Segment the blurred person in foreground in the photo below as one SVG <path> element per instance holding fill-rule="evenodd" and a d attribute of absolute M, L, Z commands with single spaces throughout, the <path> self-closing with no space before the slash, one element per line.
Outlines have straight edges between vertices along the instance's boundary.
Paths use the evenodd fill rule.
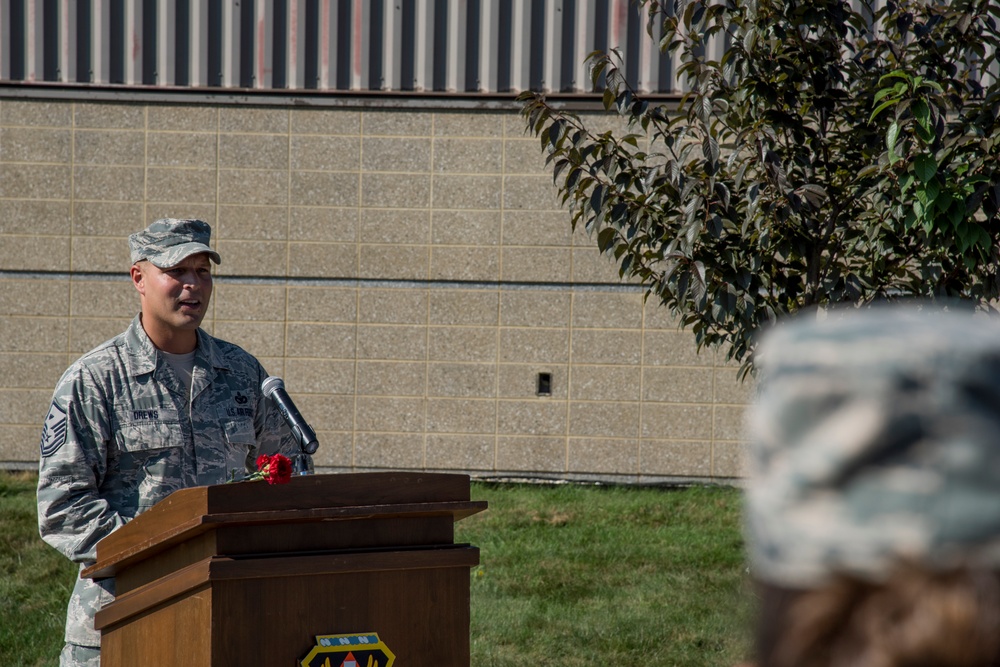
<path fill-rule="evenodd" d="M 254 458 L 260 453 L 293 453 L 298 447 L 276 404 L 262 395 L 261 382 L 268 376 L 258 360 L 238 346 L 212 337 L 199 327 L 209 309 L 213 286 L 212 264 L 222 260 L 210 246 L 211 226 L 200 220 L 161 219 L 129 237 L 132 283 L 139 296 L 140 310 L 126 331 L 78 359 L 60 378 L 42 430 L 37 498 L 39 529 L 43 539 L 83 568 L 95 562 L 97 542 L 177 489 L 221 483 L 252 470 Z M 60 665 L 98 667 L 100 660 L 100 634 L 94 627 L 94 614 L 114 599 L 114 579 L 94 580 L 78 577 L 68 605 L 64 646 Z"/>
<path fill-rule="evenodd" d="M 1000 323 L 982 314 L 908 305 L 804 315 L 773 328 L 757 349 L 761 381 L 759 400 L 751 415 L 752 448 L 745 516 L 751 568 L 760 596 L 757 648 L 757 667 L 984 667 L 1000 664 Z"/>

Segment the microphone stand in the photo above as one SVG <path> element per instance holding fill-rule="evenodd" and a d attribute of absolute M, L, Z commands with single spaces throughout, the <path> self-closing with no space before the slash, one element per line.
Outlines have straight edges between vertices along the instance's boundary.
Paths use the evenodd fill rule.
<path fill-rule="evenodd" d="M 312 456 L 304 451 L 302 451 L 293 457 L 293 476 L 309 475 L 314 474 L 314 466 Z"/>
<path fill-rule="evenodd" d="M 260 385 L 265 398 L 272 398 L 293 434 L 300 447 L 299 453 L 293 456 L 293 476 L 314 474 L 314 468 L 312 457 L 318 447 L 318 443 L 315 433 L 298 413 L 284 389 L 284 383 L 279 377 L 269 376 Z"/>
<path fill-rule="evenodd" d="M 311 443 L 306 441 L 307 439 L 300 429 L 293 426 L 291 429 L 296 439 L 300 446 L 300 452 L 293 457 L 293 476 L 309 475 L 314 474 L 314 466 L 312 458 L 312 453 L 316 451 L 318 444 L 314 439 Z"/>

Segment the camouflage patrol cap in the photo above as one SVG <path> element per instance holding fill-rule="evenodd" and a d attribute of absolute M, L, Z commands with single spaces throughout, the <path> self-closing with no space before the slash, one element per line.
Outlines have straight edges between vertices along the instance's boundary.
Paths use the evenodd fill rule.
<path fill-rule="evenodd" d="M 217 264 L 221 263 L 221 256 L 209 246 L 211 231 L 209 224 L 201 220 L 163 218 L 153 222 L 144 230 L 128 236 L 132 264 L 145 259 L 161 269 L 173 267 L 192 254 L 205 253 Z"/>
<path fill-rule="evenodd" d="M 752 445 L 746 500 L 745 525 L 753 572 L 761 580 L 793 588 L 811 588 L 840 573 L 880 582 L 902 561 L 939 571 L 961 566 L 1000 568 L 1000 322 L 981 313 L 932 310 L 911 306 L 832 312 L 824 319 L 803 315 L 778 326 L 760 342 L 757 359 L 761 375 L 759 398 L 750 418 Z"/>

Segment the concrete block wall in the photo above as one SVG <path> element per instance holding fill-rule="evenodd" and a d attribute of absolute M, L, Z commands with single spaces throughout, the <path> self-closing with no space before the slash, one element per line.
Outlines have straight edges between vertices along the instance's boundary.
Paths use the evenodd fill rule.
<path fill-rule="evenodd" d="M 158 217 L 200 217 L 213 224 L 215 245 L 223 257 L 206 330 L 256 353 L 271 373 L 281 376 L 321 439 L 317 465 L 334 470 L 400 469 L 461 471 L 488 477 L 534 477 L 642 482 L 682 479 L 727 480 L 740 476 L 743 413 L 753 388 L 736 380 L 736 369 L 711 352 L 696 353 L 692 334 L 681 330 L 663 308 L 643 302 L 641 288 L 620 282 L 615 268 L 584 233 L 573 234 L 535 139 L 525 135 L 517 111 L 374 109 L 365 110 L 6 99 L 0 99 L 0 466 L 34 466 L 41 424 L 56 380 L 74 358 L 124 329 L 139 305 L 127 275 L 127 235 Z M 538 373 L 551 374 L 551 395 L 537 396 Z"/>

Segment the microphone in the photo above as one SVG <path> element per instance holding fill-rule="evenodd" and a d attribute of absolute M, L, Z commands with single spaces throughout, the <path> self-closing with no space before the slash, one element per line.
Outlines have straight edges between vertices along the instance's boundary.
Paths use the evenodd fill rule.
<path fill-rule="evenodd" d="M 281 413 L 290 427 L 300 444 L 302 451 L 310 455 L 316 452 L 318 448 L 318 441 L 314 432 L 301 416 L 285 389 L 282 379 L 274 376 L 269 376 L 262 383 L 261 388 L 265 397 L 272 398 L 277 404 Z"/>

